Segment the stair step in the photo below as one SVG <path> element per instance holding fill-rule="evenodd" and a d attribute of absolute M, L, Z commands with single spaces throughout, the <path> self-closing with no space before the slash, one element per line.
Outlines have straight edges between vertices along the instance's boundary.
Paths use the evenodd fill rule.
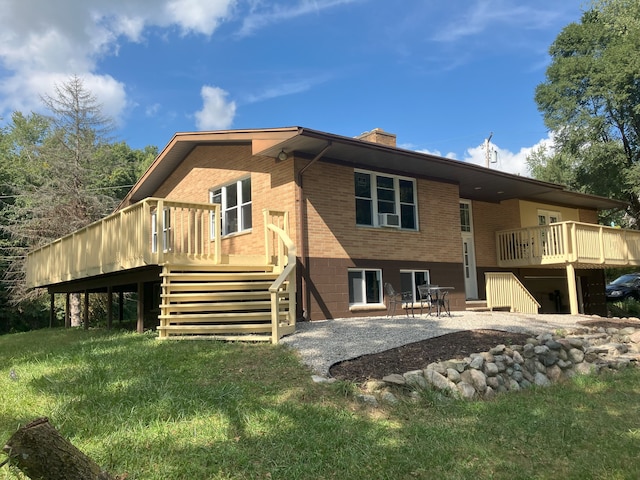
<path fill-rule="evenodd" d="M 222 322 L 229 322 L 238 323 L 250 321 L 256 322 L 260 321 L 271 322 L 271 313 L 264 311 L 259 311 L 255 312 L 236 312 L 214 313 L 177 313 L 166 315 L 159 315 L 158 318 L 172 323 L 199 323 Z M 287 317 L 287 311 L 280 311 L 279 315 L 280 321 L 285 321 Z"/>
<path fill-rule="evenodd" d="M 178 303 L 206 302 L 233 301 L 254 300 L 270 300 L 270 292 L 262 290 L 260 291 L 223 292 L 178 293 L 161 294 L 161 298 L 165 301 L 162 303 L 166 306 Z"/>
<path fill-rule="evenodd" d="M 175 341 L 200 340 L 233 341 L 252 342 L 271 342 L 272 340 L 271 335 L 256 335 L 246 334 L 212 335 L 202 334 L 198 335 L 192 334 L 188 334 L 178 335 L 170 334 L 166 337 L 158 337 L 159 340 L 168 341 L 166 340 Z"/>
<path fill-rule="evenodd" d="M 235 302 L 199 303 L 165 304 L 160 305 L 161 309 L 166 308 L 176 312 L 204 312 L 223 311 L 227 312 L 236 311 L 240 312 L 262 310 L 266 311 L 271 309 L 271 301 L 257 301 Z M 284 308 L 288 306 L 288 302 L 280 302 L 280 307 Z"/>
<path fill-rule="evenodd" d="M 272 279 L 267 281 L 260 281 L 242 282 L 238 281 L 234 282 L 227 281 L 223 282 L 209 282 L 177 283 L 171 282 L 167 287 L 173 292 L 188 292 L 221 291 L 235 291 L 268 290 L 273 283 Z"/>
<path fill-rule="evenodd" d="M 180 265 L 166 264 L 165 267 L 171 271 L 194 272 L 209 272 L 213 273 L 218 272 L 273 272 L 273 265 L 252 265 L 230 264 L 190 264 Z"/>
<path fill-rule="evenodd" d="M 271 324 L 242 324 L 240 325 L 177 325 L 157 326 L 158 330 L 176 333 L 195 333 L 202 334 L 219 332 L 220 333 L 248 332 L 253 333 L 271 333 Z"/>
<path fill-rule="evenodd" d="M 165 278 L 164 282 L 169 281 L 172 283 L 177 281 L 192 282 L 213 282 L 236 281 L 274 281 L 278 275 L 274 273 L 262 272 L 219 273 L 207 272 L 170 272 L 168 273 L 162 273 L 161 276 Z"/>

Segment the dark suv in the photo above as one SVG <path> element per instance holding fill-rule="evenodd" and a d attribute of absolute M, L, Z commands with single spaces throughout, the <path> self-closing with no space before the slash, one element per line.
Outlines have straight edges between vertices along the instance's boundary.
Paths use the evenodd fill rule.
<path fill-rule="evenodd" d="M 636 300 L 640 300 L 640 273 L 629 273 L 631 274 L 626 274 L 619 277 L 606 286 L 606 299 L 609 301 L 617 301 L 632 298 Z"/>

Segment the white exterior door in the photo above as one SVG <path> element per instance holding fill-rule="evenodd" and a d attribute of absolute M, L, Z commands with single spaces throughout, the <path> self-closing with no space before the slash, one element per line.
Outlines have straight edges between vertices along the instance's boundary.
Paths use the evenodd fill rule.
<path fill-rule="evenodd" d="M 461 200 L 460 205 L 461 233 L 462 240 L 463 266 L 466 299 L 478 299 L 478 290 L 474 243 L 473 238 L 473 227 L 471 207 L 471 201 Z"/>

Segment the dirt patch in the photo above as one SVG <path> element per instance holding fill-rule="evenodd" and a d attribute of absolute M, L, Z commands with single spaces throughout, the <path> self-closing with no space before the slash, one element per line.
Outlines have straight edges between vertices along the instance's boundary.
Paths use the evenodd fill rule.
<path fill-rule="evenodd" d="M 467 330 L 444 335 L 409 344 L 377 353 L 365 355 L 337 363 L 330 367 L 329 372 L 332 377 L 342 380 L 347 380 L 360 383 L 370 379 L 381 379 L 387 375 L 395 373 L 401 374 L 405 372 L 425 368 L 429 363 L 452 359 L 461 359 L 473 353 L 485 352 L 500 344 L 511 345 L 522 344 L 533 335 L 496 330 Z M 640 328 L 640 321 L 632 320 L 595 319 L 579 322 L 579 324 L 590 327 L 619 328 L 631 327 Z"/>

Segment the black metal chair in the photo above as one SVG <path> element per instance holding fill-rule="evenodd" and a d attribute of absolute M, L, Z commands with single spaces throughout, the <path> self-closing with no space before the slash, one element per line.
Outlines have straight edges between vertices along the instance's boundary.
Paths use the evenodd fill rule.
<path fill-rule="evenodd" d="M 402 309 L 403 304 L 409 304 L 412 311 L 412 315 L 414 315 L 413 308 L 413 303 L 412 292 L 397 292 L 394 288 L 389 282 L 384 284 L 385 295 L 387 299 L 388 303 L 387 308 L 387 317 L 395 315 L 396 306 L 400 304 Z M 409 316 L 409 310 L 407 307 L 406 311 L 406 315 Z"/>
<path fill-rule="evenodd" d="M 427 305 L 429 309 L 428 314 L 431 315 L 431 309 L 435 304 L 434 299 L 432 295 L 431 288 L 436 287 L 438 285 L 428 284 L 427 284 L 417 286 L 418 289 L 420 305 L 420 313 L 422 316 L 425 305 Z"/>

